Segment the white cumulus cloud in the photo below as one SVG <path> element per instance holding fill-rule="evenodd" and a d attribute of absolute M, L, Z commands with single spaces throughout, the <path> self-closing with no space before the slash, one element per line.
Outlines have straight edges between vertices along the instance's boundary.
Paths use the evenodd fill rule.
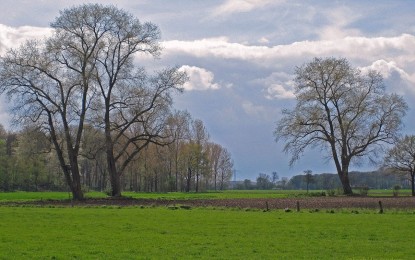
<path fill-rule="evenodd" d="M 25 41 L 28 40 L 42 39 L 45 37 L 50 36 L 52 32 L 52 28 L 40 27 L 26 26 L 16 27 L 12 27 L 0 24 L 0 54 L 4 53 L 7 49 L 17 47 Z"/>
<path fill-rule="evenodd" d="M 295 97 L 294 91 L 295 85 L 292 75 L 282 72 L 274 72 L 269 76 L 263 79 L 259 79 L 254 82 L 256 82 L 264 86 L 265 86 L 264 93 L 265 91 L 265 97 L 270 100 L 275 99 L 294 99 Z"/>
<path fill-rule="evenodd" d="M 369 70 L 374 70 L 378 72 L 385 78 L 390 78 L 393 73 L 397 73 L 399 74 L 401 78 L 403 78 L 407 80 L 412 80 L 409 78 L 411 78 L 409 74 L 404 71 L 403 69 L 399 68 L 395 61 L 389 61 L 389 62 L 382 59 L 383 60 L 378 60 L 374 62 L 369 66 L 361 68 L 362 72 L 366 72 Z"/>
<path fill-rule="evenodd" d="M 291 61 L 296 58 L 302 60 L 317 57 L 338 56 L 367 62 L 382 59 L 392 59 L 399 63 L 412 62 L 415 51 L 415 35 L 404 34 L 394 37 L 346 37 L 341 39 L 313 41 L 302 41 L 284 45 L 278 45 L 270 47 L 264 46 L 256 46 L 230 42 L 224 37 L 203 39 L 191 41 L 183 41 L 175 40 L 162 42 L 166 55 L 184 54 L 200 58 L 237 59 L 256 63 L 262 66 L 267 66 L 271 67 L 277 65 L 276 61 L 283 62 Z"/>
<path fill-rule="evenodd" d="M 214 83 L 214 74 L 206 69 L 194 66 L 182 65 L 179 70 L 185 72 L 189 78 L 189 79 L 184 85 L 184 89 L 187 90 L 198 90 L 219 89 L 220 87 L 219 83 Z"/>
<path fill-rule="evenodd" d="M 375 61 L 370 65 L 365 67 L 360 68 L 364 74 L 370 70 L 374 70 L 380 73 L 385 80 L 386 84 L 393 88 L 392 90 L 399 93 L 403 95 L 409 91 L 410 93 L 415 94 L 415 90 L 413 86 L 415 85 L 415 74 L 411 74 L 406 71 L 402 68 L 398 66 L 398 64 L 394 61 L 387 61 L 382 59 Z"/>

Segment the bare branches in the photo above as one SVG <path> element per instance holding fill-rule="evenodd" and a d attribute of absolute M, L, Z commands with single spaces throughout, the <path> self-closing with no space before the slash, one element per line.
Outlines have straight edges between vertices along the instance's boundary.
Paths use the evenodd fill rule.
<path fill-rule="evenodd" d="M 300 158 L 305 149 L 309 147 L 320 147 L 327 150 L 336 165 L 339 174 L 347 174 L 350 163 L 370 154 L 374 154 L 383 147 L 382 144 L 391 143 L 396 138 L 401 126 L 401 119 L 405 114 L 407 106 L 402 98 L 394 94 L 385 94 L 382 78 L 379 73 L 371 71 L 367 74 L 363 74 L 359 71 L 351 67 L 345 59 L 326 58 L 328 59 L 315 58 L 313 61 L 297 68 L 296 73 L 296 86 L 297 106 L 292 110 L 284 110 L 282 119 L 278 123 L 274 133 L 277 141 L 281 139 L 286 140 L 285 151 L 292 154 L 290 165 Z"/>

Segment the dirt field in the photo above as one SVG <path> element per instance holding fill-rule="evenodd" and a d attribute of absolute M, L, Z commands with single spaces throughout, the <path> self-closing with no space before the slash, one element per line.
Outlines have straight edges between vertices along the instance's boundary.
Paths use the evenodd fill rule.
<path fill-rule="evenodd" d="M 415 209 L 415 197 L 399 197 L 395 198 L 389 197 L 334 197 L 312 197 L 310 198 L 296 198 L 274 199 L 206 199 L 184 200 L 139 199 L 132 199 L 128 198 L 116 199 L 112 198 L 102 199 L 90 199 L 80 202 L 74 202 L 67 200 L 49 200 L 26 202 L 16 202 L 4 203 L 10 205 L 32 205 L 45 206 L 49 205 L 62 206 L 127 206 L 176 206 L 203 207 L 219 207 L 242 208 L 271 209 L 288 209 L 297 210 L 297 201 L 301 209 L 328 209 L 351 208 L 379 209 L 379 201 L 381 201 L 384 209 Z"/>

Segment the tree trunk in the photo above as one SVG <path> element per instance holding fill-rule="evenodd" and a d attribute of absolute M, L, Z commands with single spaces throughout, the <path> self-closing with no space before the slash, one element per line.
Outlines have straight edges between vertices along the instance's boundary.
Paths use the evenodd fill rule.
<path fill-rule="evenodd" d="M 75 172 L 77 173 L 73 172 L 72 175 L 73 180 L 72 185 L 72 191 L 73 199 L 76 200 L 82 200 L 84 199 L 84 195 L 81 188 L 80 182 L 80 178 L 79 171 Z"/>
<path fill-rule="evenodd" d="M 217 171 L 215 171 L 214 174 L 214 189 L 216 192 L 217 188 Z"/>
<path fill-rule="evenodd" d="M 340 172 L 339 174 L 340 180 L 342 184 L 344 193 L 344 195 L 353 195 L 353 192 L 350 184 L 349 177 L 347 172 Z"/>
<path fill-rule="evenodd" d="M 199 192 L 199 170 L 197 170 L 196 177 L 196 185 L 195 189 L 196 193 Z"/>
<path fill-rule="evenodd" d="M 84 199 L 84 196 L 81 188 L 80 179 L 79 169 L 76 164 L 73 166 L 69 165 L 65 165 L 63 166 L 62 167 L 67 183 L 71 191 L 73 200 L 77 200 L 79 201 Z M 74 161 L 77 162 L 77 160 Z"/>
<path fill-rule="evenodd" d="M 192 171 L 190 167 L 188 169 L 187 183 L 186 188 L 186 192 L 189 192 L 190 190 L 191 181 Z"/>
<path fill-rule="evenodd" d="M 415 178 L 415 172 L 413 173 L 411 173 L 411 186 L 412 196 L 415 196 L 415 182 L 414 184 Z"/>
<path fill-rule="evenodd" d="M 121 185 L 120 176 L 117 174 L 112 174 L 110 175 L 111 185 L 111 196 L 114 197 L 121 197 Z"/>
<path fill-rule="evenodd" d="M 116 197 L 121 197 L 121 185 L 120 176 L 117 171 L 113 154 L 111 146 L 109 149 L 107 147 L 107 161 L 110 179 L 111 185 L 111 196 Z"/>

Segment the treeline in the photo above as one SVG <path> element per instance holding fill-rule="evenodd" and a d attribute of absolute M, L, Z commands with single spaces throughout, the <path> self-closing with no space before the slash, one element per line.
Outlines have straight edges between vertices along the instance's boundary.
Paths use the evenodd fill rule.
<path fill-rule="evenodd" d="M 410 181 L 406 178 L 404 176 L 393 174 L 391 172 L 379 170 L 380 171 L 366 172 L 353 172 L 349 173 L 349 176 L 352 188 L 359 188 L 366 187 L 370 189 L 392 189 L 396 185 L 406 189 L 410 188 Z M 341 187 L 341 183 L 339 179 L 337 174 L 331 174 L 325 173 L 323 174 L 312 174 L 310 179 L 308 177 L 308 185 L 310 190 L 327 190 L 334 189 Z M 307 190 L 307 175 L 296 175 L 291 178 L 287 185 L 288 188 L 293 189 L 298 189 Z"/>
<path fill-rule="evenodd" d="M 148 144 L 128 166 L 121 178 L 121 186 L 124 191 L 149 192 L 188 191 L 221 190 L 227 188 L 233 172 L 233 163 L 230 152 L 219 144 L 212 142 L 202 120 L 193 119 L 188 112 L 178 111 L 169 117 L 167 126 L 164 131 L 169 131 L 170 140 L 167 145 Z M 17 190 L 30 191 L 67 191 L 68 187 L 55 151 L 46 132 L 38 128 L 26 128 L 17 132 L 7 132 L 0 124 L 0 191 L 13 191 Z M 109 193 L 111 188 L 104 146 L 102 142 L 104 135 L 99 129 L 87 125 L 84 131 L 79 162 L 82 190 L 105 191 Z"/>
<path fill-rule="evenodd" d="M 235 189 L 262 189 L 260 190 L 275 189 L 302 190 L 333 190 L 341 187 L 341 183 L 337 174 L 326 173 L 320 174 L 312 174 L 311 171 L 301 175 L 295 175 L 289 179 L 285 177 L 279 179 L 278 174 L 275 172 L 271 175 L 260 173 L 256 179 L 256 183 L 248 179 L 234 184 Z M 351 172 L 349 176 L 352 187 L 358 189 L 362 188 L 375 189 L 391 189 L 397 186 L 406 189 L 411 189 L 411 182 L 407 175 L 398 174 L 395 172 L 388 170 L 377 170 L 379 171 L 365 172 Z"/>

